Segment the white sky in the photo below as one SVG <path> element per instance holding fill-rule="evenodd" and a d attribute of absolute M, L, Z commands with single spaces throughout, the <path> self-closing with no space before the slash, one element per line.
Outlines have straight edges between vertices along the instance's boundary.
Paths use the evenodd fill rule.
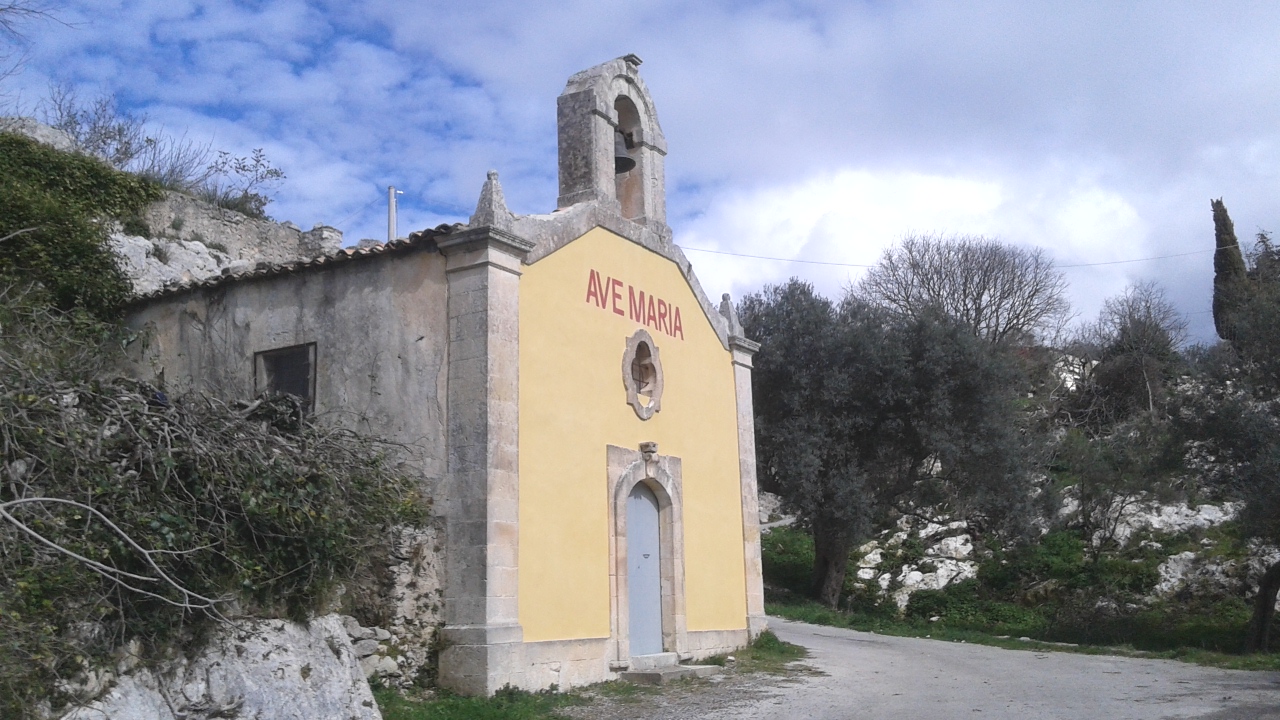
<path fill-rule="evenodd" d="M 68 82 L 88 95 L 106 91 L 168 129 L 242 154 L 260 146 L 289 176 L 268 212 L 304 227 L 335 223 L 350 240 L 385 236 L 385 186 L 401 187 L 400 233 L 469 217 L 487 170 L 498 169 L 513 211 L 550 211 L 556 200 L 555 99 L 571 73 L 627 53 L 638 53 L 668 141 L 669 219 L 680 245 L 749 254 L 857 264 L 871 263 L 907 231 L 985 234 L 1014 244 L 1043 247 L 1063 265 L 1196 253 L 1170 259 L 1067 269 L 1074 304 L 1084 318 L 1131 280 L 1156 279 L 1189 317 L 1193 339 L 1209 341 L 1213 230 L 1208 200 L 1223 196 L 1246 247 L 1259 228 L 1280 230 L 1280 2 L 720 2 L 577 1 L 554 3 L 511 2 L 68 0 L 50 3 L 60 21 L 27 24 L 26 65 L 0 85 L 10 107 L 34 107 L 52 81 Z M 832 296 L 860 276 L 860 268 L 764 261 L 689 251 L 707 292 L 742 294 L 798 274 Z"/>

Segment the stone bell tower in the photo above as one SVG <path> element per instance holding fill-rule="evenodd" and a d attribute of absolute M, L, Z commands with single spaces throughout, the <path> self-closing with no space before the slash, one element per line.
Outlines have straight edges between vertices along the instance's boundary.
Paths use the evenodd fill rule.
<path fill-rule="evenodd" d="M 572 75 L 558 100 L 557 113 L 559 149 L 559 208 L 566 208 L 584 202 L 596 202 L 612 210 L 625 219 L 641 224 L 660 234 L 667 235 L 666 220 L 664 162 L 667 148 L 652 99 L 637 70 L 642 61 L 633 53 Z"/>

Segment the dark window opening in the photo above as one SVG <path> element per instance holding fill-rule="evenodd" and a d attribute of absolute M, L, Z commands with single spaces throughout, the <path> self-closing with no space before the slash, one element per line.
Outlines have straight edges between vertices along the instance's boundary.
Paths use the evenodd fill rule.
<path fill-rule="evenodd" d="M 295 396 L 302 400 L 304 408 L 307 412 L 311 411 L 313 404 L 315 373 L 315 344 L 311 343 L 257 353 L 257 386 L 259 393 L 264 392 L 272 394 L 287 394 Z"/>

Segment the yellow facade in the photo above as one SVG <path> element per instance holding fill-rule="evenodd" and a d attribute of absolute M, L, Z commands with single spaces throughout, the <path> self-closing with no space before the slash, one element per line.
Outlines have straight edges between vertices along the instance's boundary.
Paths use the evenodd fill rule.
<path fill-rule="evenodd" d="M 660 453 L 682 459 L 684 498 L 684 544 L 687 627 L 690 631 L 746 628 L 745 579 L 736 399 L 731 359 L 681 272 L 672 261 L 599 227 L 526 268 L 520 282 L 519 465 L 519 617 L 525 641 L 601 638 L 610 635 L 609 480 L 606 470 L 606 445 L 636 449 L 641 441 L 657 441 Z M 627 403 L 621 363 L 628 336 L 646 326 L 659 350 L 665 383 L 660 412 L 642 421 Z M 637 310 L 638 292 L 645 293 L 645 303 Z"/>

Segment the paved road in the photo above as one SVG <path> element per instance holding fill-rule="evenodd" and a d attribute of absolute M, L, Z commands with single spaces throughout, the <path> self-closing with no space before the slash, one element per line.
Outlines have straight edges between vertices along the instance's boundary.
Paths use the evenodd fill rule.
<path fill-rule="evenodd" d="M 780 638 L 809 648 L 809 664 L 825 673 L 776 687 L 765 697 L 746 704 L 736 704 L 701 717 L 722 720 L 1088 720 L 1162 720 L 1192 718 L 1211 720 L 1280 720 L 1280 673 L 1218 670 L 1172 661 L 1012 650 L 923 639 L 900 638 L 770 619 L 770 626 Z"/>

